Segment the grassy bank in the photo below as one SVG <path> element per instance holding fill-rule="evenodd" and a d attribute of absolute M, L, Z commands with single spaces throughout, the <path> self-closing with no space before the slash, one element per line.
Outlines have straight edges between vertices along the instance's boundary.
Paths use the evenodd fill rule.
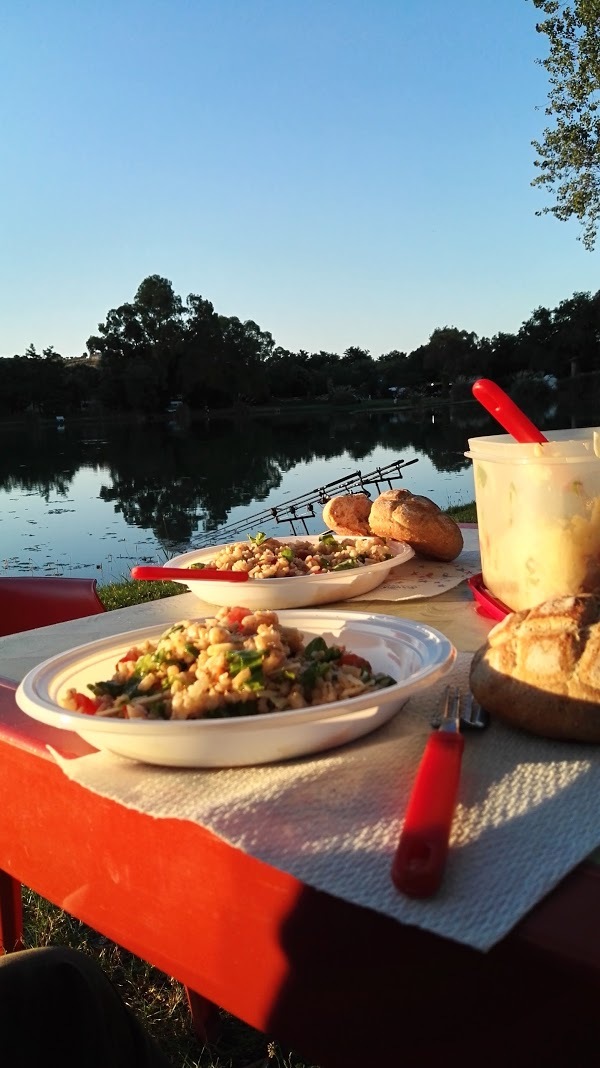
<path fill-rule="evenodd" d="M 299 1054 L 283 1049 L 276 1039 L 258 1032 L 223 1011 L 221 1033 L 217 1044 L 202 1047 L 191 1029 L 185 991 L 181 985 L 27 889 L 24 893 L 25 939 L 27 947 L 55 944 L 69 945 L 93 956 L 109 976 L 125 1001 L 144 1024 L 175 1065 L 185 1068 L 318 1068 Z M 97 592 L 107 611 L 186 592 L 187 586 L 174 582 L 138 582 L 130 580 L 122 583 L 100 586 Z M 476 521 L 475 505 L 471 504 L 448 509 L 458 522 Z"/>

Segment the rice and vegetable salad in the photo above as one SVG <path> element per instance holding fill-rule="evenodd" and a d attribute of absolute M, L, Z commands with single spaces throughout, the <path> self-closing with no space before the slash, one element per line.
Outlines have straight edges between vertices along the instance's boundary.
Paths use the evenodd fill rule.
<path fill-rule="evenodd" d="M 221 608 L 214 617 L 199 621 L 183 621 L 169 627 L 157 641 L 145 641 L 127 651 L 119 661 L 112 679 L 87 684 L 91 697 L 70 688 L 60 700 L 61 706 L 72 711 L 122 718 L 155 719 L 186 719 L 217 718 L 268 713 L 339 701 L 392 685 L 396 681 L 388 675 L 374 673 L 367 660 L 346 650 L 344 646 L 328 645 L 322 637 L 315 637 L 305 646 L 300 630 L 280 625 L 277 613 L 270 611 L 251 612 L 243 607 Z"/>
<path fill-rule="evenodd" d="M 254 536 L 249 536 L 248 541 L 234 543 L 223 548 L 208 562 L 192 563 L 191 568 L 200 569 L 206 567 L 222 570 L 244 571 L 253 579 L 283 578 L 342 571 L 388 560 L 393 554 L 384 539 L 376 537 L 357 537 L 340 539 L 329 533 L 321 535 L 317 542 L 305 540 L 294 543 L 284 542 L 259 532 Z"/>

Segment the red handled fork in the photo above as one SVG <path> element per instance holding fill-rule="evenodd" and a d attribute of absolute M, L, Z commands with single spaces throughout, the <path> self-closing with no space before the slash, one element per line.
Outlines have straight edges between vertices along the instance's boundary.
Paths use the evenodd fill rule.
<path fill-rule="evenodd" d="M 422 898 L 432 896 L 440 885 L 444 872 L 453 817 L 456 805 L 464 741 L 459 725 L 480 728 L 487 725 L 487 715 L 474 700 L 470 692 L 462 700 L 459 688 L 446 687 L 441 722 L 428 739 L 411 794 L 402 831 L 392 865 L 392 879 L 398 890 L 410 896 Z"/>

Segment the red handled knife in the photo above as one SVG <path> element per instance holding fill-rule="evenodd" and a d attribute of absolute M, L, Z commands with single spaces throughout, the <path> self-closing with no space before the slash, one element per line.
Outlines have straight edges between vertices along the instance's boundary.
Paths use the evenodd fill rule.
<path fill-rule="evenodd" d="M 439 730 L 433 731 L 428 740 L 411 793 L 404 823 L 392 866 L 392 879 L 397 889 L 409 896 L 423 898 L 433 895 L 440 886 L 445 868 L 451 828 L 456 805 L 464 742 L 459 720 L 460 696 L 458 691 L 447 688 L 443 716 Z"/>

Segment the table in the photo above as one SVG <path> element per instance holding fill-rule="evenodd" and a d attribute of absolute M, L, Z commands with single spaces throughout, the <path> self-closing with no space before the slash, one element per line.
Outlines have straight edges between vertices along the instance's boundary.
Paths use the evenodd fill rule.
<path fill-rule="evenodd" d="M 86 791 L 66 778 L 45 747 L 48 742 L 66 755 L 88 751 L 77 737 L 40 725 L 18 711 L 8 683 L 0 689 L 0 871 L 21 882 L 198 993 L 197 1011 L 212 1002 L 301 1052 L 323 1068 L 369 1068 L 386 1064 L 437 1065 L 439 1057 L 464 1066 L 485 1064 L 583 1064 L 595 1032 L 600 970 L 600 871 L 591 863 L 584 863 L 486 955 L 316 890 L 231 847 L 204 828 L 179 820 L 155 820 Z M 16 681 L 34 664 L 58 651 L 108 634 L 203 613 L 196 596 L 188 594 L 0 639 L 0 675 Z M 464 584 L 428 601 L 343 603 L 345 609 L 382 612 L 423 620 L 445 632 L 462 651 L 475 651 L 492 624 L 477 612 Z"/>

